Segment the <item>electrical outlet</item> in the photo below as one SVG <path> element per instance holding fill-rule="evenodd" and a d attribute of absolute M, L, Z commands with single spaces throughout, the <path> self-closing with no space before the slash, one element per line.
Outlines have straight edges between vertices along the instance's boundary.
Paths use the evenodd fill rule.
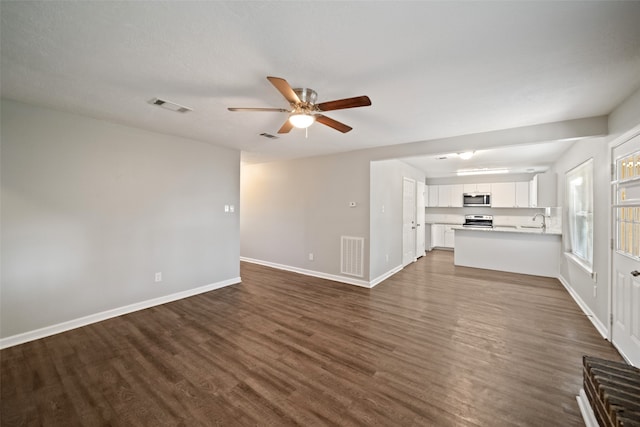
<path fill-rule="evenodd" d="M 227 213 L 229 212 L 230 208 L 230 206 L 229 205 L 225 205 L 224 208 L 224 212 Z"/>
<path fill-rule="evenodd" d="M 155 275 L 155 282 L 161 282 L 162 280 L 162 272 L 156 272 Z"/>
<path fill-rule="evenodd" d="M 313 253 L 309 253 L 308 256 L 309 261 L 314 261 L 314 255 Z"/>
<path fill-rule="evenodd" d="M 229 209 L 231 213 L 234 213 L 235 212 L 235 208 L 234 205 L 230 205 L 230 209 Z"/>

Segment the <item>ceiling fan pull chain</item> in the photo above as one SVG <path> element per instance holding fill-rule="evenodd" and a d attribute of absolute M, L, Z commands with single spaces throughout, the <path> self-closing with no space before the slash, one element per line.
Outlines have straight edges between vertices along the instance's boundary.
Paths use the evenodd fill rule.
<path fill-rule="evenodd" d="M 308 128 L 309 127 L 305 128 L 305 138 L 308 139 Z"/>

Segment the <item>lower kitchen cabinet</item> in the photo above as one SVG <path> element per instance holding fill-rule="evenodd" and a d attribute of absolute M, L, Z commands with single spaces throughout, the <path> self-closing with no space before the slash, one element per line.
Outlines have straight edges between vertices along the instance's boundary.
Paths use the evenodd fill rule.
<path fill-rule="evenodd" d="M 455 244 L 454 239 L 455 232 L 454 231 L 453 226 L 445 226 L 444 231 L 444 247 L 449 248 L 454 248 Z"/>
<path fill-rule="evenodd" d="M 445 248 L 454 248 L 454 237 L 455 233 L 452 225 L 438 224 L 431 224 L 431 247 L 438 248 L 436 247 Z"/>
<path fill-rule="evenodd" d="M 431 224 L 431 247 L 444 247 L 444 225 L 440 224 Z"/>

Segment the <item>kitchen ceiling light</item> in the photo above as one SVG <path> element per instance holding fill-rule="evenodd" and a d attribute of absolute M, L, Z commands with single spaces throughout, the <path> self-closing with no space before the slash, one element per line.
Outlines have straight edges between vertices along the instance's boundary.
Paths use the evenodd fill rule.
<path fill-rule="evenodd" d="M 294 127 L 302 129 L 308 128 L 315 120 L 314 116 L 302 113 L 296 113 L 289 116 L 289 121 Z"/>
<path fill-rule="evenodd" d="M 474 151 L 468 151 L 466 152 L 458 153 L 459 158 L 464 159 L 462 160 L 467 160 L 473 157 L 474 153 Z"/>
<path fill-rule="evenodd" d="M 458 170 L 457 173 L 458 176 L 480 175 L 497 174 L 502 174 L 507 173 L 510 171 L 507 169 L 502 168 L 500 169 L 496 169 L 482 168 L 484 169 L 462 170 Z"/>

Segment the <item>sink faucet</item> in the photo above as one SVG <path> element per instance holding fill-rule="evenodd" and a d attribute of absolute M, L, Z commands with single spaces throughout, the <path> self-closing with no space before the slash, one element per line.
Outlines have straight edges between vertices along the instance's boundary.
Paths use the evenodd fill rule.
<path fill-rule="evenodd" d="M 545 230 L 546 228 L 546 217 L 544 214 L 540 213 L 536 213 L 532 219 L 534 222 L 538 216 L 541 216 L 542 218 L 542 229 Z"/>

